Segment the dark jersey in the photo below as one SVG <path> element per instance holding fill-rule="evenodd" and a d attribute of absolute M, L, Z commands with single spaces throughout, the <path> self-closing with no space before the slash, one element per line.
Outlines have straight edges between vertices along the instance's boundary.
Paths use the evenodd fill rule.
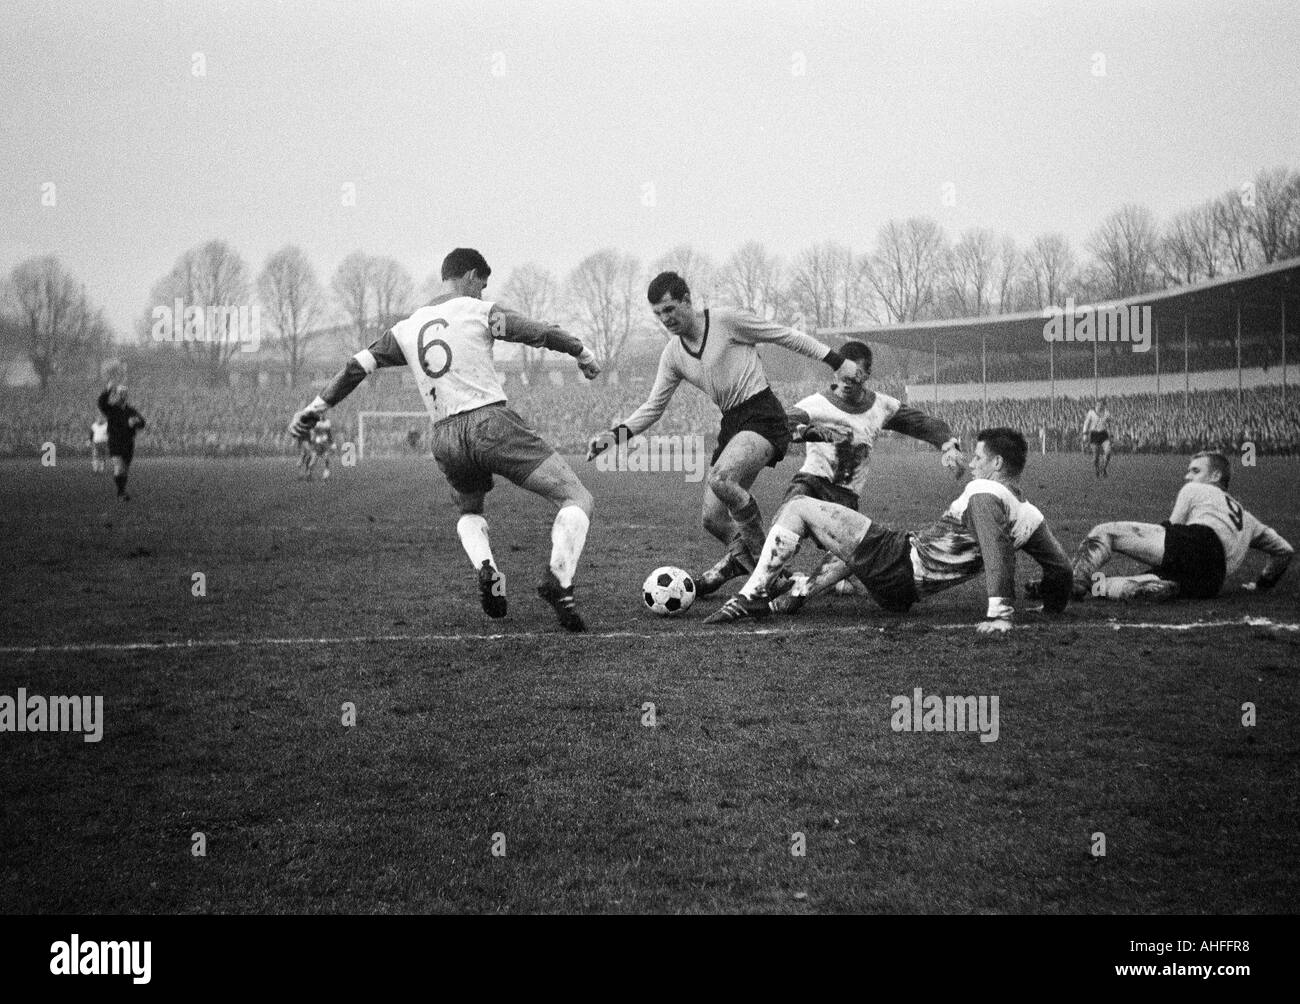
<path fill-rule="evenodd" d="M 118 452 L 118 448 L 128 448 L 133 445 L 136 432 L 145 427 L 145 421 L 139 412 L 126 403 L 110 404 L 110 392 L 106 389 L 99 397 L 97 404 L 99 409 L 104 415 L 108 424 L 108 440 L 110 453 Z"/>

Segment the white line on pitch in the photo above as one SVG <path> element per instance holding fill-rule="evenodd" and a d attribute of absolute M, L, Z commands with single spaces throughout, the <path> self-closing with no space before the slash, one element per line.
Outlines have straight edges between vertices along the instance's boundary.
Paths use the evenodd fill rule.
<path fill-rule="evenodd" d="M 153 642 L 97 643 L 0 647 L 0 654 L 15 655 L 103 652 L 161 651 L 210 648 L 244 648 L 264 646 L 327 646 L 361 644 L 527 641 L 539 639 L 602 640 L 626 639 L 645 640 L 670 638 L 674 641 L 744 635 L 761 637 L 897 631 L 906 635 L 909 627 L 931 630 L 968 630 L 976 627 L 974 623 L 929 624 L 914 622 L 910 625 L 883 626 L 870 624 L 795 628 L 764 628 L 725 632 L 701 631 L 684 634 L 629 632 L 595 632 L 579 635 L 570 635 L 555 631 L 536 631 L 487 635 L 465 634 L 387 635 L 329 637 L 198 639 Z M 1043 627 L 1067 627 L 1073 629 L 1184 631 L 1238 627 L 1258 627 L 1291 632 L 1300 631 L 1300 624 L 1275 622 L 1263 617 L 1244 617 L 1237 620 L 1202 621 L 1175 623 L 1101 621 L 1021 625 L 1021 629 Z"/>

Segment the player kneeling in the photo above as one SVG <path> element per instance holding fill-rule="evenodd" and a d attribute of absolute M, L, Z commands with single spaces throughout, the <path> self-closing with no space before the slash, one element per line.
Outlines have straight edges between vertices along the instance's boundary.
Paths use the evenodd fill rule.
<path fill-rule="evenodd" d="M 987 617 L 977 628 L 982 633 L 1006 632 L 1011 627 L 1015 594 L 1015 551 L 1022 550 L 1043 567 L 1042 598 L 1046 612 L 1063 612 L 1070 598 L 1070 562 L 1038 509 L 1024 499 L 1019 482 L 1029 449 L 1022 434 L 1006 427 L 981 430 L 970 466 L 971 481 L 938 521 L 915 534 L 887 529 L 866 516 L 845 507 L 808 498 L 795 498 L 784 506 L 766 540 L 758 566 L 739 594 L 704 621 L 711 624 L 769 615 L 775 606 L 784 613 L 798 610 L 798 598 L 788 594 L 775 604 L 769 599 L 768 588 L 805 537 L 814 537 L 826 550 L 843 561 L 819 573 L 809 584 L 810 591 L 820 591 L 849 574 L 855 575 L 884 609 L 904 613 L 918 600 L 968 580 L 984 570 L 988 592 Z"/>

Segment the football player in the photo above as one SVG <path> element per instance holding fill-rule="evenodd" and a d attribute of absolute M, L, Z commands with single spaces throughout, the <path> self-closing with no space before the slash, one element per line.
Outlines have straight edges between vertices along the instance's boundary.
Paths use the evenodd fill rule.
<path fill-rule="evenodd" d="M 583 632 L 585 625 L 575 606 L 573 580 L 589 527 L 593 499 L 565 461 L 510 408 L 492 358 L 495 341 L 516 342 L 572 355 L 586 379 L 593 379 L 601 372 L 592 352 L 577 337 L 557 327 L 540 323 L 481 298 L 492 270 L 482 255 L 474 249 L 456 248 L 442 261 L 440 294 L 353 357 L 313 402 L 293 416 L 289 432 L 301 440 L 330 407 L 342 400 L 377 368 L 408 365 L 434 423 L 432 441 L 434 458 L 450 484 L 460 513 L 456 531 L 477 574 L 482 608 L 490 618 L 507 616 L 506 580 L 497 567 L 489 542 L 483 503 L 498 474 L 557 505 L 550 561 L 537 593 L 551 605 L 564 629 Z"/>
<path fill-rule="evenodd" d="M 336 448 L 332 432 L 332 426 L 328 417 L 323 417 L 311 429 L 307 438 L 301 441 L 301 456 L 299 465 L 302 469 L 301 478 L 311 480 L 311 471 L 318 457 L 322 462 L 324 467 L 321 479 L 328 479 L 330 475 L 330 453 Z"/>
<path fill-rule="evenodd" d="M 859 366 L 859 377 L 833 382 L 829 389 L 805 397 L 789 411 L 793 440 L 806 442 L 806 460 L 786 491 L 785 502 L 802 495 L 857 510 L 867 477 L 870 454 L 881 431 L 889 430 L 930 443 L 941 451 L 941 463 L 960 478 L 965 469 L 965 458 L 948 424 L 865 386 L 874 362 L 869 346 L 850 340 L 839 347 L 839 353 Z M 815 593 L 796 577 L 796 588 L 772 602 L 778 612 L 793 613 Z M 834 576 L 825 573 L 841 560 L 828 553 L 811 579 L 815 581 L 835 581 L 842 586 L 852 581 L 844 575 Z"/>
<path fill-rule="evenodd" d="M 1024 499 L 1019 482 L 1029 449 L 1021 432 L 1001 427 L 980 431 L 970 467 L 971 481 L 935 524 L 914 533 L 891 530 L 846 507 L 805 497 L 793 499 L 782 508 L 766 541 L 756 569 L 739 593 L 704 621 L 710 625 L 772 614 L 768 590 L 783 566 L 795 555 L 803 538 L 811 536 L 840 560 L 838 575 L 854 574 L 884 609 L 903 613 L 920 599 L 959 584 L 984 571 L 988 598 L 986 617 L 976 628 L 981 634 L 998 634 L 1011 630 L 1014 613 L 1016 551 L 1023 550 L 1044 568 L 1040 593 L 1046 612 L 1063 612 L 1070 598 L 1070 563 L 1039 510 Z"/>
<path fill-rule="evenodd" d="M 1093 453 L 1095 477 L 1100 478 L 1108 477 L 1108 467 L 1112 449 L 1109 428 L 1111 417 L 1107 408 L 1105 398 L 1097 399 L 1094 407 L 1087 412 L 1082 429 L 1081 436 Z"/>
<path fill-rule="evenodd" d="M 588 459 L 643 432 L 659 420 L 683 379 L 710 397 L 722 412 L 718 443 L 711 460 L 702 507 L 703 528 L 729 547 L 719 562 L 696 578 L 698 595 L 709 595 L 731 578 L 751 571 L 766 534 L 759 508 L 749 489 L 764 466 L 774 467 L 783 459 L 791 439 L 786 412 L 770 388 L 756 345 L 769 342 L 828 364 L 840 379 L 858 379 L 858 366 L 818 341 L 802 333 L 742 311 L 716 308 L 695 309 L 687 282 L 675 272 L 662 272 L 650 282 L 647 293 L 652 310 L 670 337 L 660 356 L 656 378 L 647 400 L 628 418 L 589 440 Z"/>
<path fill-rule="evenodd" d="M 108 439 L 108 422 L 102 415 L 96 417 L 92 422 L 90 427 L 91 431 L 90 436 L 92 467 L 92 473 L 103 473 L 106 467 L 106 462 Z"/>
<path fill-rule="evenodd" d="M 1229 458 L 1218 452 L 1201 452 L 1192 457 L 1169 519 L 1158 525 L 1128 521 L 1104 523 L 1094 527 L 1078 547 L 1073 564 L 1073 587 L 1076 598 L 1088 595 L 1121 600 L 1139 599 L 1212 598 L 1218 595 L 1227 576 L 1238 570 L 1250 548 L 1269 555 L 1266 567 L 1248 589 L 1264 591 L 1271 589 L 1285 573 L 1293 555 L 1293 547 L 1272 529 L 1261 523 L 1227 492 L 1230 479 Z M 1100 571 L 1117 553 L 1151 566 L 1153 571 L 1134 576 L 1106 576 Z"/>
<path fill-rule="evenodd" d="M 133 459 L 135 437 L 138 431 L 145 427 L 145 419 L 127 401 L 127 387 L 120 383 L 111 383 L 99 396 L 97 406 L 106 419 L 108 427 L 108 452 L 112 468 L 118 502 L 127 502 L 132 497 L 125 491 L 130 465 Z"/>

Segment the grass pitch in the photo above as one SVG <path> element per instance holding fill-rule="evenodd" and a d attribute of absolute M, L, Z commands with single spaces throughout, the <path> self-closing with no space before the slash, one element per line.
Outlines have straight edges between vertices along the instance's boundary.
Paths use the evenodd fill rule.
<path fill-rule="evenodd" d="M 432 460 L 372 461 L 311 485 L 295 481 L 293 462 L 141 459 L 132 474 L 133 503 L 115 505 L 110 481 L 79 461 L 43 469 L 36 460 L 0 464 L 6 496 L 0 527 L 9 552 L 0 584 L 0 694 L 104 695 L 104 737 L 96 744 L 69 734 L 0 734 L 0 910 L 9 913 L 112 912 L 1294 912 L 1300 908 L 1298 631 L 1242 622 L 1247 616 L 1297 622 L 1298 571 L 1264 599 L 1235 591 L 1259 569 L 1255 557 L 1218 601 L 1149 607 L 1085 601 L 1058 620 L 1027 612 L 1009 639 L 979 640 L 970 626 L 983 612 L 981 579 L 892 616 L 859 597 L 824 599 L 799 617 L 754 628 L 704 628 L 712 598 L 677 620 L 658 620 L 640 608 L 639 583 L 658 564 L 703 568 L 718 550 L 698 526 L 699 487 L 673 474 L 605 474 L 573 461 L 598 500 L 578 590 L 591 635 L 566 636 L 532 591 L 549 548 L 550 513 L 504 482 L 489 497 L 492 543 L 510 583 L 511 618 L 488 623 L 454 532 L 455 514 Z M 1110 481 L 1096 482 L 1085 456 L 1032 456 L 1023 484 L 1069 549 L 1102 518 L 1164 519 L 1180 484 L 1184 457 L 1116 457 Z M 932 455 L 877 454 L 864 511 L 898 528 L 932 521 L 957 492 Z M 999 696 L 1000 738 L 983 744 L 975 733 L 898 733 L 889 727 L 892 696 L 924 694 Z M 1234 472 L 1234 495 L 1295 543 L 1297 462 L 1263 458 Z M 762 474 L 756 493 L 770 517 L 798 461 Z M 1158 627 L 1197 621 L 1234 623 L 1180 631 Z M 342 725 L 344 703 L 356 706 L 356 725 Z M 1022 584 L 1037 566 L 1022 558 Z M 1258 723 L 1241 724 L 1247 701 Z M 1090 853 L 1104 832 L 1106 856 Z"/>

